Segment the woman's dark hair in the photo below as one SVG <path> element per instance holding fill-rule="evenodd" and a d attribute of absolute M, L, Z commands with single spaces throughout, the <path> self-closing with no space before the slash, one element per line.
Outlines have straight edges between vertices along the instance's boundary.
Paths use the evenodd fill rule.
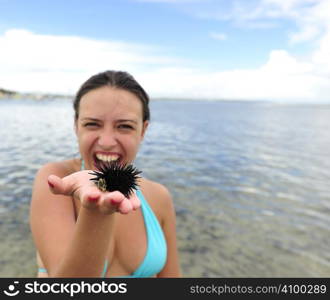
<path fill-rule="evenodd" d="M 81 98 L 90 91 L 104 86 L 108 86 L 117 88 L 125 90 L 132 93 L 140 99 L 142 103 L 143 113 L 143 121 L 150 120 L 149 100 L 149 96 L 136 80 L 135 80 L 133 76 L 126 72 L 109 70 L 108 71 L 102 72 L 92 76 L 85 82 L 82 85 L 76 94 L 73 104 L 74 109 L 75 113 L 75 120 L 77 120 L 79 116 L 79 106 Z"/>

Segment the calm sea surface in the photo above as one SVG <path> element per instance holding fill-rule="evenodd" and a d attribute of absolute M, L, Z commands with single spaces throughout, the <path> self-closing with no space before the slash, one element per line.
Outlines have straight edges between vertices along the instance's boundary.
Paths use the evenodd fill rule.
<path fill-rule="evenodd" d="M 162 183 L 168 187 L 173 196 L 177 214 L 177 230 L 179 254 L 184 277 L 330 277 L 330 105 L 284 105 L 268 103 L 246 102 L 174 101 L 153 101 L 151 105 L 152 122 L 135 163 L 143 172 L 144 176 Z M 28 221 L 28 212 L 33 180 L 37 170 L 46 162 L 78 157 L 77 143 L 73 131 L 73 111 L 69 100 L 48 100 L 42 101 L 24 100 L 0 100 L 0 276 L 33 276 L 35 271 L 34 252 Z"/>

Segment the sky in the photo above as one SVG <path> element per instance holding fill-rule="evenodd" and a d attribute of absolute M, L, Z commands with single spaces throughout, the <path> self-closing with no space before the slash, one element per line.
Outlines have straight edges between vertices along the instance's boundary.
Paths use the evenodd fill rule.
<path fill-rule="evenodd" d="M 330 102 L 330 0 L 100 0 L 60 0 L 52 1 L 30 0 L 0 0 L 0 88 L 26 92 L 74 94 L 82 83 L 94 74 L 107 70 L 123 70 L 133 75 L 151 97 L 203 99 L 252 100 L 295 102 Z"/>

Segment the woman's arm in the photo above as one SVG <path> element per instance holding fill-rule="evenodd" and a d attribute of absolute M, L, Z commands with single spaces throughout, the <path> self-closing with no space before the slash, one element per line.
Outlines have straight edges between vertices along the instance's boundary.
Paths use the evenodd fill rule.
<path fill-rule="evenodd" d="M 58 178 L 66 175 L 57 164 L 47 164 L 37 173 L 34 184 L 30 212 L 30 222 L 32 234 L 39 253 L 50 277 L 101 277 L 103 267 L 111 246 L 111 238 L 113 234 L 113 227 L 115 220 L 115 210 L 124 204 L 123 195 L 118 192 L 108 193 L 102 193 L 94 186 L 79 185 L 79 181 L 88 183 L 90 179 L 80 179 L 87 174 L 85 170 L 77 173 L 78 179 L 73 174 L 62 179 Z M 71 194 L 76 190 L 82 204 L 77 221 L 75 219 L 75 213 Z M 52 192 L 48 186 L 47 179 L 50 174 L 56 174 L 60 177 L 54 177 L 51 181 L 53 185 Z M 90 195 L 98 199 L 90 202 Z M 130 212 L 124 209 L 124 213 Z"/>
<path fill-rule="evenodd" d="M 167 244 L 167 258 L 166 263 L 164 267 L 161 272 L 157 274 L 157 277 L 182 277 L 180 267 L 177 247 L 176 230 L 176 218 L 175 211 L 172 198 L 170 194 L 167 189 L 163 186 L 157 184 L 158 188 L 157 199 L 161 204 L 162 221 L 161 223 Z"/>

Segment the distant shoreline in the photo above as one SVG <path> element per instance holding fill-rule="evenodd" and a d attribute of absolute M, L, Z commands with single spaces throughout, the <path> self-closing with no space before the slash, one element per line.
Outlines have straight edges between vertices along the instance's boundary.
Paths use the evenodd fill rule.
<path fill-rule="evenodd" d="M 316 105 L 329 106 L 330 102 L 324 101 L 290 100 L 286 100 L 258 99 L 229 99 L 223 98 L 201 98 L 179 97 L 155 97 L 149 96 L 152 101 L 183 101 L 195 102 L 193 101 L 228 102 L 234 103 L 251 104 L 255 103 L 258 104 L 263 104 L 267 105 L 271 104 L 282 105 Z M 4 99 L 23 100 L 27 99 L 34 100 L 64 99 L 72 100 L 75 95 L 54 94 L 50 93 L 43 93 L 33 92 L 27 93 L 14 91 L 0 88 L 0 100 Z"/>
<path fill-rule="evenodd" d="M 25 99 L 42 100 L 59 98 L 68 99 L 73 99 L 74 95 L 53 94 L 49 93 L 40 93 L 36 92 L 28 93 L 14 91 L 1 88 L 0 89 L 0 99 Z M 208 101 L 232 101 L 236 102 L 240 101 L 257 102 L 254 100 L 246 100 L 224 99 L 203 99 L 184 97 L 150 97 L 152 101 L 174 101 L 172 100 L 179 101 L 201 101 L 199 100 Z"/>
<path fill-rule="evenodd" d="M 54 94 L 34 93 L 23 93 L 6 89 L 0 88 L 0 99 L 18 99 L 16 100 L 25 99 L 43 100 L 46 99 L 56 99 L 60 98 L 67 99 L 71 99 L 74 97 L 71 95 Z"/>

